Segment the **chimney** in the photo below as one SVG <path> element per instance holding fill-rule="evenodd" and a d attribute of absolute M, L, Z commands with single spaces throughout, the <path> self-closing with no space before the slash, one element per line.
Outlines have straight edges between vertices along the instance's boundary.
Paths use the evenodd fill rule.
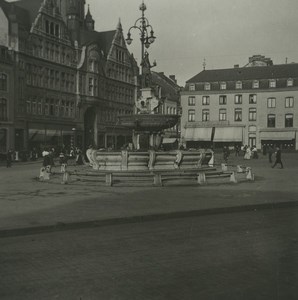
<path fill-rule="evenodd" d="M 169 77 L 173 82 L 177 83 L 177 79 L 176 81 L 175 75 L 169 75 Z"/>
<path fill-rule="evenodd" d="M 234 67 L 235 68 L 239 68 L 239 64 L 235 64 Z"/>

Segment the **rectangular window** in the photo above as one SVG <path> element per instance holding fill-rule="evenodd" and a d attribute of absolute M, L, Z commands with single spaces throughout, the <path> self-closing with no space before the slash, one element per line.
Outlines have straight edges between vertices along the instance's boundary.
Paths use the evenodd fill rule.
<path fill-rule="evenodd" d="M 93 95 L 93 79 L 91 76 L 89 79 L 88 86 L 88 90 L 91 95 Z"/>
<path fill-rule="evenodd" d="M 292 80 L 291 78 L 287 80 L 287 85 L 288 87 L 292 87 L 293 85 L 293 78 Z"/>
<path fill-rule="evenodd" d="M 220 95 L 219 98 L 219 104 L 222 105 L 226 105 L 227 103 L 227 96 L 225 95 Z"/>
<path fill-rule="evenodd" d="M 269 83 L 269 87 L 271 88 L 275 88 L 276 86 L 276 80 L 270 80 Z"/>
<path fill-rule="evenodd" d="M 56 100 L 55 103 L 55 116 L 58 117 L 59 115 L 59 104 L 60 106 L 59 100 Z"/>
<path fill-rule="evenodd" d="M 191 91 L 195 91 L 195 84 L 190 84 L 189 87 L 190 92 Z"/>
<path fill-rule="evenodd" d="M 292 108 L 294 105 L 294 98 L 292 97 L 286 97 L 285 100 L 285 107 L 288 108 Z"/>
<path fill-rule="evenodd" d="M 242 95 L 235 95 L 235 104 L 242 104 Z"/>
<path fill-rule="evenodd" d="M 205 121 L 203 122 L 209 121 L 210 115 L 210 114 L 208 109 L 204 109 L 202 112 L 202 121 Z"/>
<path fill-rule="evenodd" d="M 210 97 L 208 96 L 203 96 L 202 99 L 202 105 L 209 105 L 210 103 Z"/>
<path fill-rule="evenodd" d="M 37 107 L 37 114 L 42 115 L 42 100 L 38 100 Z"/>
<path fill-rule="evenodd" d="M 46 99 L 45 103 L 44 112 L 45 115 L 49 115 L 49 99 Z"/>
<path fill-rule="evenodd" d="M 204 86 L 204 90 L 210 90 L 211 88 L 211 87 L 210 83 L 205 83 Z"/>
<path fill-rule="evenodd" d="M 226 121 L 226 115 L 227 117 L 226 109 L 220 109 L 219 112 L 219 120 L 222 121 Z"/>
<path fill-rule="evenodd" d="M 194 122 L 195 120 L 195 110 L 188 110 L 188 121 L 190 122 Z"/>
<path fill-rule="evenodd" d="M 234 120 L 237 122 L 243 121 L 242 120 L 242 109 L 238 109 L 240 108 L 236 109 L 235 110 Z"/>
<path fill-rule="evenodd" d="M 52 100 L 50 101 L 49 114 L 52 116 L 54 116 L 55 112 L 54 100 Z"/>
<path fill-rule="evenodd" d="M 34 99 L 32 102 L 32 114 L 36 114 L 37 110 L 37 107 L 36 102 Z"/>
<path fill-rule="evenodd" d="M 5 91 L 7 91 L 7 75 L 4 73 L 0 73 L 0 90 Z"/>
<path fill-rule="evenodd" d="M 275 118 L 276 118 L 274 114 L 269 114 L 267 117 L 267 127 L 274 128 L 275 126 Z"/>
<path fill-rule="evenodd" d="M 249 104 L 256 104 L 257 102 L 257 95 L 256 94 L 252 94 L 250 95 L 249 96 Z"/>
<path fill-rule="evenodd" d="M 29 114 L 31 114 L 31 102 L 32 101 L 28 100 L 26 102 L 26 112 Z"/>
<path fill-rule="evenodd" d="M 6 121 L 7 119 L 7 100 L 4 98 L 0 98 L 0 120 Z"/>
<path fill-rule="evenodd" d="M 194 96 L 190 96 L 189 98 L 188 96 L 188 105 L 191 106 L 195 106 L 195 97 Z"/>
<path fill-rule="evenodd" d="M 285 117 L 285 127 L 290 128 L 288 127 L 293 127 L 293 114 L 286 114 Z"/>
<path fill-rule="evenodd" d="M 259 81 L 255 80 L 253 82 L 253 88 L 259 88 Z"/>
<path fill-rule="evenodd" d="M 220 85 L 220 89 L 222 90 L 226 90 L 226 82 L 221 82 Z"/>
<path fill-rule="evenodd" d="M 257 112 L 256 108 L 250 108 L 249 111 L 249 121 L 256 121 L 256 116 Z"/>
<path fill-rule="evenodd" d="M 242 82 L 241 81 L 237 81 L 235 87 L 237 89 L 242 89 Z"/>
<path fill-rule="evenodd" d="M 268 98 L 267 101 L 267 107 L 270 108 L 275 108 L 276 106 L 276 98 Z"/>

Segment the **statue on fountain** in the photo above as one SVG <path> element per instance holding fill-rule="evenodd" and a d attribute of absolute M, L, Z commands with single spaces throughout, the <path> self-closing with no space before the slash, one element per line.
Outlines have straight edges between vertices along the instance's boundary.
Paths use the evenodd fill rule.
<path fill-rule="evenodd" d="M 142 67 L 141 84 L 142 87 L 141 90 L 141 97 L 136 100 L 136 105 L 139 114 L 154 114 L 154 110 L 161 104 L 161 100 L 156 98 L 152 87 L 152 77 L 151 68 L 156 66 L 156 62 L 154 62 L 151 66 L 149 59 L 149 54 L 146 50 L 141 64 Z"/>

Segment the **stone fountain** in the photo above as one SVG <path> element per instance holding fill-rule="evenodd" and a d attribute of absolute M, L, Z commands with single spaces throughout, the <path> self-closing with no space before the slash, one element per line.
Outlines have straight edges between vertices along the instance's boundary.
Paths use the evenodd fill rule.
<path fill-rule="evenodd" d="M 149 149 L 158 150 L 162 142 L 162 136 L 163 130 L 173 127 L 178 123 L 180 115 L 159 114 L 155 111 L 162 103 L 161 99 L 158 99 L 155 94 L 155 91 L 152 86 L 152 77 L 150 69 L 157 64 L 150 65 L 149 55 L 146 51 L 141 65 L 142 67 L 142 73 L 141 80 L 142 82 L 141 95 L 135 102 L 136 114 L 130 115 L 123 115 L 118 117 L 119 122 L 118 124 L 133 131 L 133 145 L 135 150 L 147 150 Z"/>
<path fill-rule="evenodd" d="M 121 151 L 104 151 L 88 149 L 86 153 L 90 163 L 93 169 L 106 171 L 149 170 L 159 170 L 190 169 L 199 168 L 203 165 L 207 165 L 212 156 L 212 151 L 208 150 L 186 151 L 179 150 L 171 151 L 161 151 L 160 146 L 162 142 L 162 138 L 163 130 L 175 126 L 179 120 L 180 115 L 159 114 L 157 109 L 162 103 L 155 93 L 155 89 L 152 83 L 152 77 L 151 68 L 157 65 L 156 63 L 150 64 L 148 51 L 144 51 L 144 47 L 148 48 L 153 43 L 155 39 L 154 33 L 152 28 L 144 14 L 146 7 L 143 1 L 139 8 L 142 12 L 142 17 L 138 19 L 134 25 L 129 29 L 126 41 L 128 45 L 132 42 L 130 30 L 135 28 L 141 31 L 142 58 L 141 67 L 141 83 L 140 96 L 135 102 L 135 114 L 131 115 L 123 115 L 118 117 L 118 124 L 126 128 L 131 129 L 132 133 L 133 149 L 129 150 L 125 149 Z M 136 26 L 138 21 L 140 21 L 140 25 Z"/>

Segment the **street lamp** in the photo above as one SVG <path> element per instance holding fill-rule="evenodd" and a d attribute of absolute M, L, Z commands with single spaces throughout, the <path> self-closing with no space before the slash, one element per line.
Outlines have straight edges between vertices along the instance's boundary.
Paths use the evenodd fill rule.
<path fill-rule="evenodd" d="M 134 25 L 130 27 L 127 34 L 126 42 L 129 46 L 131 44 L 133 40 L 131 37 L 131 32 L 130 34 L 131 29 L 137 29 L 140 31 L 141 51 L 141 59 L 145 58 L 144 57 L 144 47 L 149 48 L 151 44 L 155 41 L 156 37 L 154 36 L 154 32 L 152 27 L 149 23 L 148 19 L 145 17 L 144 13 L 147 8 L 143 1 L 139 8 L 142 12 L 142 17 L 136 20 Z M 139 26 L 138 24 L 139 21 Z"/>

